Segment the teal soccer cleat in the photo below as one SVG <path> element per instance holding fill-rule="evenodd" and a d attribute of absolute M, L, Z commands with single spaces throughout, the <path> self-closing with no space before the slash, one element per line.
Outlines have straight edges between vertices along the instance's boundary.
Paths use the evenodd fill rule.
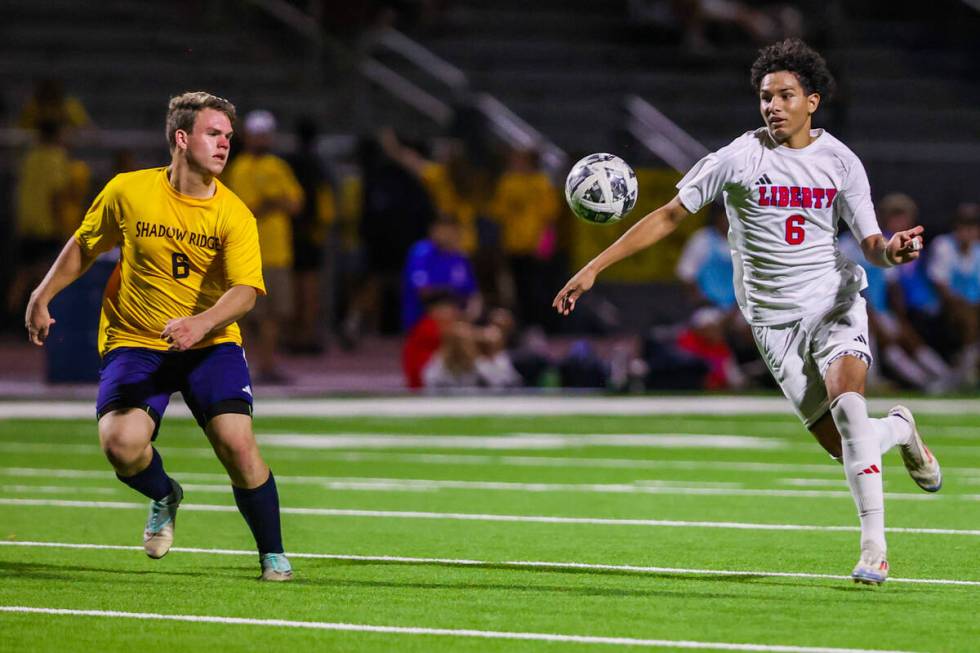
<path fill-rule="evenodd" d="M 284 554 L 280 553 L 268 553 L 261 556 L 261 562 L 262 572 L 260 578 L 263 581 L 280 582 L 292 580 L 292 571 L 290 563 Z"/>
<path fill-rule="evenodd" d="M 149 513 L 143 536 L 143 543 L 146 554 L 151 558 L 158 559 L 163 557 L 171 548 L 174 538 L 174 528 L 177 509 L 183 497 L 182 487 L 172 479 L 173 490 L 171 494 L 159 501 L 151 501 Z"/>

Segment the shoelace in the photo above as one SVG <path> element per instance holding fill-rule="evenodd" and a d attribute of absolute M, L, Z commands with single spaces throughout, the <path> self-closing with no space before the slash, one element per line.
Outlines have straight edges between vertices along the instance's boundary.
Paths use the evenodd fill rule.
<path fill-rule="evenodd" d="M 170 505 L 165 499 L 162 501 L 151 501 L 150 517 L 148 523 L 148 530 L 154 533 L 159 532 L 171 518 L 170 509 Z M 161 520 L 162 517 L 166 518 Z"/>

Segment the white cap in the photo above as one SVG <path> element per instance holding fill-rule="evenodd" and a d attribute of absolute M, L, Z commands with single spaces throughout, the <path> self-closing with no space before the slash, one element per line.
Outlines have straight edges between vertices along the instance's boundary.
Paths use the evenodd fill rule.
<path fill-rule="evenodd" d="M 276 119 L 271 112 L 264 110 L 253 110 L 246 115 L 244 121 L 244 131 L 249 134 L 259 135 L 264 134 L 270 134 L 276 131 L 277 125 Z"/>

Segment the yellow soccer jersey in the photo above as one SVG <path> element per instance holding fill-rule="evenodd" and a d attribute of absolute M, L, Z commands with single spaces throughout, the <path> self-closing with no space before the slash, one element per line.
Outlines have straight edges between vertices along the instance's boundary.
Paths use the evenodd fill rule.
<path fill-rule="evenodd" d="M 276 155 L 266 153 L 257 155 L 244 151 L 231 162 L 224 175 L 225 182 L 257 216 L 258 231 L 263 253 L 263 264 L 267 267 L 290 267 L 293 261 L 292 218 L 285 211 L 279 210 L 262 211 L 263 204 L 272 201 L 286 199 L 302 202 L 304 197 L 303 191 L 288 163 Z"/>
<path fill-rule="evenodd" d="M 117 347 L 132 346 L 166 351 L 169 345 L 159 336 L 169 320 L 198 314 L 211 307 L 233 285 L 248 285 L 265 294 L 255 218 L 241 200 L 218 180 L 215 195 L 208 199 L 200 199 L 181 194 L 170 185 L 165 167 L 118 174 L 94 200 L 74 238 L 86 254 L 93 256 L 121 245 L 121 258 L 106 287 L 99 327 L 99 350 L 102 355 Z M 227 342 L 241 344 L 241 334 L 236 323 L 214 332 L 194 347 L 199 348 Z"/>

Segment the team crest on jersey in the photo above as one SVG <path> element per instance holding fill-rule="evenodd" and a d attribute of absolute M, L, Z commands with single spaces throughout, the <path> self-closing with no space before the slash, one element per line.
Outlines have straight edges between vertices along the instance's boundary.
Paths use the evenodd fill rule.
<path fill-rule="evenodd" d="M 831 207 L 838 191 L 833 188 L 818 188 L 814 187 L 775 185 L 768 176 L 766 173 L 755 182 L 758 192 L 757 198 L 759 206 L 773 207 L 806 208 L 822 209 Z"/>

